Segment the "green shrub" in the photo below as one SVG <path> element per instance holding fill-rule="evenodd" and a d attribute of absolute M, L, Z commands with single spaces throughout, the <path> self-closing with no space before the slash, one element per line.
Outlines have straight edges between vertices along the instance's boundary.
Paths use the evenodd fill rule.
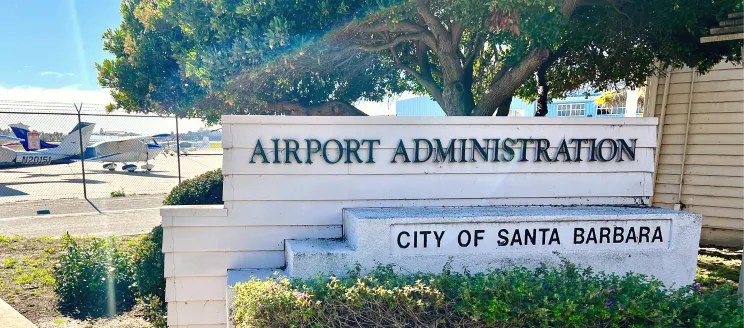
<path fill-rule="evenodd" d="M 156 226 L 152 231 L 141 239 L 135 247 L 133 258 L 134 270 L 140 301 L 145 306 L 145 315 L 151 323 L 157 327 L 161 327 L 165 325 L 165 321 L 164 314 L 166 309 L 164 304 L 166 282 L 164 275 L 164 256 L 162 252 L 162 247 L 163 231 L 161 226 Z"/>
<path fill-rule="evenodd" d="M 164 201 L 164 205 L 191 205 L 214 204 L 223 204 L 222 196 L 223 192 L 223 178 L 221 169 L 211 171 L 207 172 L 191 179 L 185 180 L 180 184 L 172 189 L 166 197 Z"/>
<path fill-rule="evenodd" d="M 660 282 L 641 275 L 629 274 L 623 276 L 600 274 L 565 263 L 558 268 L 540 267 L 534 270 L 519 268 L 475 274 L 450 272 L 447 268 L 440 274 L 397 274 L 389 267 L 381 267 L 364 277 L 354 276 L 342 279 L 321 277 L 306 281 L 290 281 L 277 277 L 262 281 L 254 279 L 237 285 L 231 318 L 238 327 L 525 327 L 742 327 L 744 323 L 744 309 L 739 306 L 739 298 L 729 287 L 701 293 L 699 285 L 693 285 L 670 291 Z"/>
<path fill-rule="evenodd" d="M 119 190 L 110 192 L 110 197 L 114 198 L 119 197 L 126 197 L 126 193 L 122 190 Z"/>
<path fill-rule="evenodd" d="M 60 310 L 63 314 L 75 317 L 95 317 L 110 316 L 120 312 L 129 310 L 135 304 L 135 294 L 134 277 L 129 259 L 126 255 L 119 251 L 113 242 L 107 242 L 101 239 L 79 242 L 66 234 L 63 238 L 63 247 L 59 262 L 54 266 L 53 274 L 55 281 L 55 291 L 59 298 L 58 305 Z"/>

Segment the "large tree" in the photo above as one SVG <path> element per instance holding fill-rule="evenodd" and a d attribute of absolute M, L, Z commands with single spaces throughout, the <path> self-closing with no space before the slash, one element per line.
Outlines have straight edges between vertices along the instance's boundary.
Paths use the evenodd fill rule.
<path fill-rule="evenodd" d="M 619 83 L 630 87 L 642 84 L 646 76 L 669 66 L 694 66 L 703 72 L 721 60 L 741 61 L 741 42 L 699 44 L 699 39 L 717 19 L 742 7 L 740 0 L 413 0 L 409 1 L 377 0 L 263 1 L 249 0 L 125 0 L 122 5 L 123 25 L 104 34 L 105 48 L 117 57 L 98 65 L 100 84 L 111 88 L 116 103 L 110 107 L 136 111 L 176 112 L 218 119 L 220 113 L 283 113 L 299 115 L 357 115 L 362 113 L 351 104 L 360 99 L 376 100 L 407 90 L 431 96 L 448 115 L 507 115 L 512 96 L 538 100 L 538 115 L 545 115 L 547 101 L 581 87 L 609 88 Z"/>

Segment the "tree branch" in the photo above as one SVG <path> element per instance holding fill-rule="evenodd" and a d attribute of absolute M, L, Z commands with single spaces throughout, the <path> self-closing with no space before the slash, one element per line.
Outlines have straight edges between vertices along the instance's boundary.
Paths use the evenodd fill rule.
<path fill-rule="evenodd" d="M 350 104 L 340 101 L 330 101 L 321 104 L 306 106 L 292 102 L 285 102 L 271 103 L 266 105 L 266 109 L 269 110 L 280 113 L 289 114 L 293 116 L 367 116 L 367 114 Z"/>
<path fill-rule="evenodd" d="M 548 49 L 538 48 L 533 50 L 515 67 L 502 67 L 490 83 L 485 93 L 481 98 L 474 111 L 473 115 L 482 116 L 491 116 L 498 107 L 506 100 L 513 95 L 514 91 L 528 79 L 549 56 Z"/>
<path fill-rule="evenodd" d="M 445 27 L 443 26 L 437 17 L 432 14 L 428 7 L 428 0 L 417 0 L 417 11 L 423 19 L 438 41 L 451 41 L 451 38 Z"/>
<path fill-rule="evenodd" d="M 474 44 L 469 54 L 465 57 L 464 64 L 465 67 L 472 67 L 474 64 L 476 58 L 477 58 L 484 47 L 485 41 L 483 37 L 484 33 L 478 33 L 474 40 Z"/>
<path fill-rule="evenodd" d="M 424 87 L 441 106 L 445 104 L 442 97 L 442 90 L 436 83 L 431 76 L 432 75 L 425 76 L 421 74 L 414 69 L 407 65 L 401 63 L 400 59 L 395 49 L 391 48 L 390 51 L 396 66 L 411 74 Z"/>
<path fill-rule="evenodd" d="M 464 31 L 464 27 L 462 23 L 458 22 L 454 22 L 451 27 L 450 30 L 453 45 L 458 46 L 463 36 Z"/>
<path fill-rule="evenodd" d="M 422 40 L 427 32 L 422 32 L 420 33 L 415 33 L 398 35 L 388 42 L 383 44 L 373 45 L 362 45 L 358 44 L 351 46 L 354 48 L 365 51 L 375 52 L 384 50 L 395 47 L 397 45 L 402 42 L 414 40 Z"/>
<path fill-rule="evenodd" d="M 428 31 L 426 27 L 409 20 L 405 20 L 395 23 L 389 22 L 379 23 L 371 25 L 362 25 L 357 28 L 359 32 L 371 33 L 388 31 L 393 32 L 407 32 L 411 33 L 422 32 Z"/>

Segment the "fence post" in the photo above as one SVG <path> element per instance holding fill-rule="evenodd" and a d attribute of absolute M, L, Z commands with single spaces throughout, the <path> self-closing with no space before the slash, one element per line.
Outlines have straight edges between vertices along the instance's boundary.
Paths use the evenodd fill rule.
<path fill-rule="evenodd" d="M 87 196 L 87 192 L 86 179 L 84 161 L 84 154 L 85 146 L 83 145 L 82 132 L 81 111 L 83 106 L 83 102 L 79 107 L 73 103 L 77 112 L 78 124 L 78 130 L 80 149 L 80 153 L 82 172 L 83 185 L 84 199 L 88 200 Z"/>
<path fill-rule="evenodd" d="M 173 116 L 175 116 L 176 124 L 176 142 L 177 156 L 178 176 L 178 181 L 179 185 L 180 185 L 182 177 L 181 176 L 181 164 L 180 159 L 181 155 L 180 150 L 180 139 L 178 122 L 178 118 L 177 114 Z"/>

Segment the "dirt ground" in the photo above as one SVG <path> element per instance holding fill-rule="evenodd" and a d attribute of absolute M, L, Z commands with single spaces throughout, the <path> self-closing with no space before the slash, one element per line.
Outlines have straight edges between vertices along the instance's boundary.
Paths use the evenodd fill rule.
<path fill-rule="evenodd" d="M 63 327 L 67 328 L 92 327 L 122 328 L 127 327 L 151 327 L 142 317 L 142 311 L 137 307 L 131 311 L 110 319 L 84 320 L 78 320 L 64 316 L 56 309 L 57 297 L 54 291 L 54 279 L 52 273 L 53 268 L 58 260 L 62 243 L 61 239 L 44 237 L 36 238 L 6 237 L 0 237 L 0 297 L 31 321 L 41 327 Z M 120 236 L 114 237 L 119 245 L 131 248 L 139 236 Z"/>

